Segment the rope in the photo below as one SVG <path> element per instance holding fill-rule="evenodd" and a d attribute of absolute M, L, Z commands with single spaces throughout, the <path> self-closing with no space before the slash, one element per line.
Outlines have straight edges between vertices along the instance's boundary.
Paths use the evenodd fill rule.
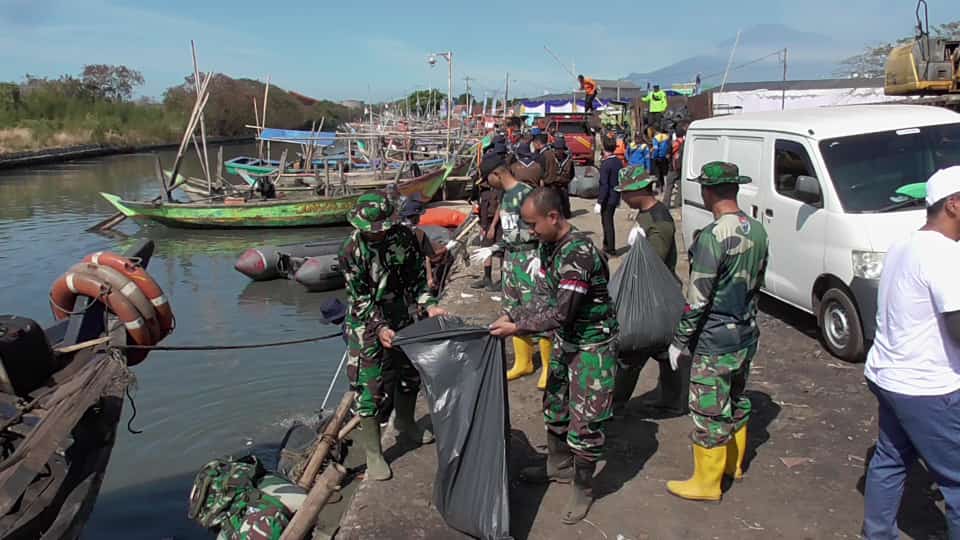
<path fill-rule="evenodd" d="M 320 336 L 293 340 L 269 342 L 265 343 L 234 345 L 193 345 L 175 346 L 149 345 L 115 345 L 113 348 L 129 350 L 192 351 L 217 350 L 231 350 L 263 348 L 299 344 L 324 340 L 342 336 L 342 332 L 338 332 Z"/>

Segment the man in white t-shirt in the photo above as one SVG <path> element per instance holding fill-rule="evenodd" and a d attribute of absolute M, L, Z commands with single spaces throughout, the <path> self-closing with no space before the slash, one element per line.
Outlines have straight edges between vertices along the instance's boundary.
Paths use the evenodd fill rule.
<path fill-rule="evenodd" d="M 868 540 L 898 538 L 897 515 L 907 472 L 918 457 L 922 458 L 939 486 L 945 500 L 950 539 L 960 538 L 960 277 L 960 165 L 935 172 L 926 183 L 927 222 L 924 227 L 892 245 L 885 258 L 879 289 L 876 337 L 865 364 L 865 377 L 879 404 L 879 438 L 866 475 L 863 535 Z"/>

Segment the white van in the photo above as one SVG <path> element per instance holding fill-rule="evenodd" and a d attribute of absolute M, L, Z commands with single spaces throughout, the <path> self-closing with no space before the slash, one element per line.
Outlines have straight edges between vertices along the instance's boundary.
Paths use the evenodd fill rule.
<path fill-rule="evenodd" d="M 938 169 L 960 164 L 960 114 L 936 107 L 908 105 L 868 105 L 735 115 L 696 121 L 688 129 L 682 162 L 683 234 L 687 247 L 692 245 L 695 234 L 714 219 L 702 202 L 699 183 L 692 181 L 705 163 L 720 160 L 737 164 L 742 175 L 751 176 L 754 182 L 740 186 L 740 208 L 763 223 L 769 235 L 769 257 L 764 292 L 817 317 L 824 345 L 835 355 L 846 360 L 859 360 L 874 334 L 878 283 L 886 250 L 894 240 L 925 223 L 924 204 L 895 193 L 903 185 L 923 182 Z"/>

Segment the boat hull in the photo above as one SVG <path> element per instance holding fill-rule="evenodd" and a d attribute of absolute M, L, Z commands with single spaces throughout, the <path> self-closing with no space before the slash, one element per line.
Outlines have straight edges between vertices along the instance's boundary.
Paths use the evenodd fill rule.
<path fill-rule="evenodd" d="M 217 229 L 248 228 L 308 227 L 345 224 L 347 214 L 355 205 L 359 195 L 330 199 L 314 197 L 287 201 L 260 201 L 234 205 L 219 203 L 159 203 L 126 201 L 115 195 L 100 193 L 104 198 L 127 217 L 151 220 L 173 228 L 213 228 Z"/>

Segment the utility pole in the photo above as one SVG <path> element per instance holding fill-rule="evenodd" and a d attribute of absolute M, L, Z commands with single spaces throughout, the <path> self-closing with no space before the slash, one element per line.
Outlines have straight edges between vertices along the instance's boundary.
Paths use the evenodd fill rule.
<path fill-rule="evenodd" d="M 503 114 L 503 118 L 506 119 L 507 115 L 507 109 L 509 90 L 509 72 L 506 73 L 505 84 L 504 107 Z"/>
<path fill-rule="evenodd" d="M 728 75 L 732 65 L 733 59 L 739 43 L 742 31 L 739 29 L 732 49 L 730 55 L 728 62 L 727 67 L 724 73 L 720 88 L 720 92 L 723 92 Z"/>
<path fill-rule="evenodd" d="M 787 69 L 787 48 L 783 48 L 783 68 L 782 93 L 781 110 L 785 110 L 785 95 L 786 91 Z"/>
<path fill-rule="evenodd" d="M 466 98 L 467 104 L 467 112 L 468 118 L 472 118 L 472 96 L 470 88 L 470 84 L 471 78 L 470 76 L 464 76 L 466 92 L 467 100 Z"/>

